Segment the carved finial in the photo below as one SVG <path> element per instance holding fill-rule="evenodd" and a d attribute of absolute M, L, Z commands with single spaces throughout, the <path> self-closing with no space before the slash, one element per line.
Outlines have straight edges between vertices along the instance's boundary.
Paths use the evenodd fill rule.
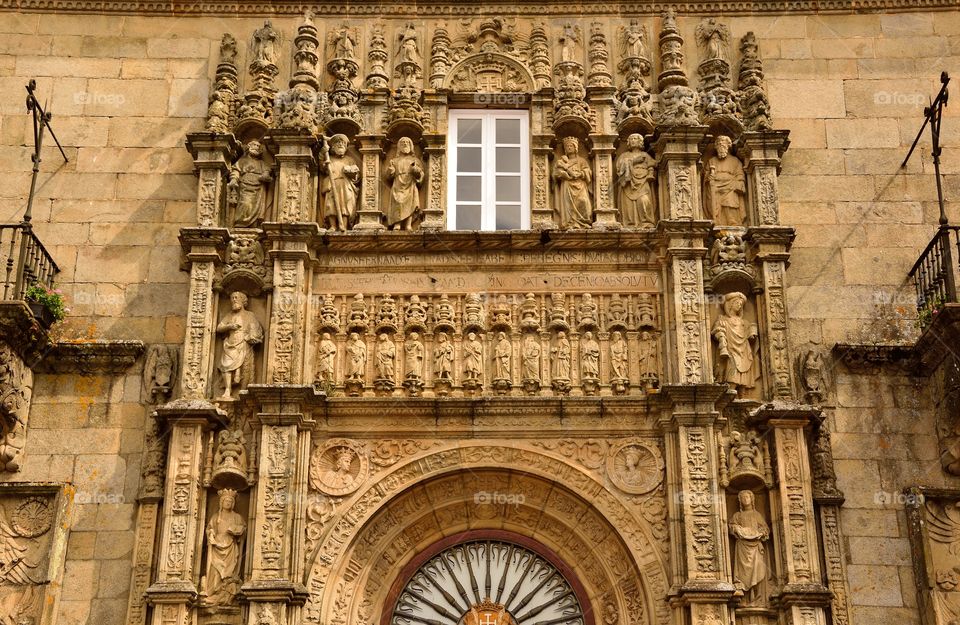
<path fill-rule="evenodd" d="M 755 131 L 772 129 L 770 118 L 770 105 L 764 87 L 764 74 L 756 38 L 753 32 L 748 32 L 741 40 L 740 44 L 741 58 L 738 81 L 738 86 L 740 90 L 740 100 L 746 129 Z"/>

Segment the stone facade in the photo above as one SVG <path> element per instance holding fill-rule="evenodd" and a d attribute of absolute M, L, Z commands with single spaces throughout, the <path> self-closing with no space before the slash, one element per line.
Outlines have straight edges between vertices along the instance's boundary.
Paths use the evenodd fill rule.
<path fill-rule="evenodd" d="M 960 61 L 960 13 L 937 8 L 856 12 L 838 1 L 829 13 L 762 2 L 752 14 L 722 2 L 707 17 L 682 4 L 664 14 L 590 3 L 492 11 L 479 3 L 460 6 L 357 5 L 354 15 L 326 4 L 303 16 L 293 5 L 181 5 L 182 17 L 108 1 L 94 11 L 77 2 L 69 14 L 0 4 L 0 206 L 5 222 L 19 221 L 29 183 L 29 118 L 22 109 L 23 83 L 34 77 L 70 162 L 44 152 L 33 227 L 59 265 L 71 315 L 47 337 L 28 336 L 11 306 L 0 310 L 0 557 L 25 552 L 17 566 L 0 568 L 0 623 L 133 625 L 469 622 L 565 622 L 583 625 L 941 623 L 960 618 L 956 459 L 955 358 L 926 358 L 907 274 L 934 231 L 938 214 L 928 153 L 899 168 L 939 74 Z M 529 121 L 529 231 L 451 231 L 450 110 L 525 110 Z M 539 618 L 495 576 L 440 572 L 439 554 L 454 562 L 539 562 L 562 599 L 541 604 Z M 960 195 L 958 127 L 948 107 L 942 139 L 946 197 Z M 428 617 L 419 594 L 441 577 L 452 596 Z"/>

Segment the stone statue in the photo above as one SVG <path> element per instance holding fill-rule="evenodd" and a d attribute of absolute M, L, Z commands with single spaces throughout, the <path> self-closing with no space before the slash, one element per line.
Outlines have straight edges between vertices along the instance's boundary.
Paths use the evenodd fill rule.
<path fill-rule="evenodd" d="M 611 378 L 614 379 L 624 380 L 628 378 L 628 350 L 627 345 L 620 331 L 614 331 L 611 335 L 611 341 L 609 349 L 610 355 Z"/>
<path fill-rule="evenodd" d="M 475 332 L 469 332 L 466 341 L 463 346 L 464 377 L 468 380 L 478 380 L 482 378 L 483 364 L 483 347 Z"/>
<path fill-rule="evenodd" d="M 334 58 L 345 59 L 355 59 L 355 37 L 348 26 L 341 26 L 334 34 Z"/>
<path fill-rule="evenodd" d="M 697 27 L 695 35 L 700 43 L 704 48 L 706 52 L 705 60 L 726 60 L 726 48 L 729 43 L 730 33 L 729 28 L 722 24 L 716 21 L 716 19 L 711 17 L 704 20 Z"/>
<path fill-rule="evenodd" d="M 395 344 L 388 333 L 381 333 L 378 338 L 376 355 L 377 375 L 378 379 L 393 380 L 395 372 L 396 352 L 396 348 Z"/>
<path fill-rule="evenodd" d="M 421 65 L 421 57 L 418 48 L 417 33 L 413 24 L 407 24 L 398 36 L 399 44 L 397 53 L 398 63 L 406 62 L 413 63 L 417 65 Z"/>
<path fill-rule="evenodd" d="M 349 140 L 346 135 L 337 134 L 329 139 L 330 152 L 321 166 L 326 176 L 322 178 L 320 191 L 323 198 L 322 216 L 325 227 L 344 232 L 351 227 L 356 216 L 360 175 L 360 170 L 354 158 L 347 154 Z"/>
<path fill-rule="evenodd" d="M 499 332 L 494 352 L 494 378 L 501 380 L 511 380 L 510 364 L 512 348 L 511 344 L 505 332 Z"/>
<path fill-rule="evenodd" d="M 735 540 L 733 577 L 735 586 L 744 593 L 744 604 L 752 606 L 764 606 L 767 601 L 767 587 L 768 567 L 764 544 L 769 538 L 770 530 L 762 514 L 754 508 L 754 494 L 748 490 L 741 490 L 738 495 L 740 510 L 732 515 L 729 529 Z"/>
<path fill-rule="evenodd" d="M 243 156 L 233 165 L 228 183 L 228 190 L 231 195 L 231 203 L 236 205 L 233 221 L 233 227 L 257 227 L 264 218 L 269 200 L 267 188 L 272 179 L 270 166 L 263 158 L 263 146 L 258 140 L 251 140 L 245 147 Z"/>
<path fill-rule="evenodd" d="M 824 362 L 822 353 L 815 349 L 810 349 L 800 355 L 799 379 L 804 393 L 805 400 L 811 403 L 817 403 L 822 401 L 826 393 L 825 372 Z"/>
<path fill-rule="evenodd" d="M 452 379 L 452 373 L 454 357 L 454 345 L 449 341 L 446 332 L 440 332 L 438 336 L 438 342 L 434 349 L 434 363 L 436 378 L 442 380 L 448 380 Z"/>
<path fill-rule="evenodd" d="M 238 430 L 224 429 L 217 434 L 217 449 L 214 458 L 214 472 L 230 469 L 245 474 L 247 470 L 247 460 L 243 434 Z"/>
<path fill-rule="evenodd" d="M 240 585 L 240 568 L 243 538 L 246 528 L 243 517 L 234 510 L 237 493 L 231 489 L 223 489 L 218 492 L 219 509 L 209 521 L 206 532 L 207 546 L 207 571 L 201 586 L 209 604 L 222 606 L 232 603 Z"/>
<path fill-rule="evenodd" d="M 224 339 L 220 364 L 224 388 L 223 398 L 231 398 L 234 385 L 240 391 L 253 381 L 254 367 L 254 346 L 262 343 L 264 337 L 263 328 L 253 313 L 247 310 L 248 298 L 243 292 L 236 291 L 230 294 L 231 312 L 224 317 L 217 326 L 217 333 L 226 335 Z"/>
<path fill-rule="evenodd" d="M 659 372 L 657 348 L 656 341 L 649 331 L 642 331 L 640 335 L 638 355 L 640 376 L 644 383 L 648 388 L 652 388 L 659 379 Z"/>
<path fill-rule="evenodd" d="M 590 195 L 590 186 L 592 175 L 588 160 L 578 155 L 579 143 L 575 137 L 565 137 L 563 141 L 563 155 L 558 158 L 553 171 L 553 177 L 558 184 L 557 209 L 560 228 L 589 228 L 593 220 L 593 210 Z"/>
<path fill-rule="evenodd" d="M 318 348 L 318 361 L 316 379 L 325 382 L 330 383 L 334 383 L 334 372 L 337 347 L 331 337 L 330 333 L 323 332 Z"/>
<path fill-rule="evenodd" d="M 540 366 L 541 348 L 539 342 L 533 334 L 527 334 L 526 338 L 523 344 L 522 355 L 522 366 L 523 370 L 522 379 L 540 382 Z"/>
<path fill-rule="evenodd" d="M 357 332 L 350 333 L 350 340 L 347 345 L 347 354 L 348 358 L 347 365 L 347 379 L 349 380 L 362 382 L 365 377 L 365 372 L 367 357 L 367 349 L 365 344 Z"/>
<path fill-rule="evenodd" d="M 621 54 L 626 58 L 649 58 L 646 41 L 646 29 L 639 24 L 637 20 L 632 19 L 627 27 L 623 32 L 623 36 Z"/>
<path fill-rule="evenodd" d="M 617 198 L 622 224 L 629 227 L 654 227 L 656 223 L 655 208 L 655 196 L 653 190 L 653 182 L 656 178 L 656 161 L 643 150 L 644 140 L 642 135 L 635 133 L 628 136 L 627 149 L 616 159 L 616 170 L 618 178 Z"/>
<path fill-rule="evenodd" d="M 398 155 L 390 160 L 386 172 L 387 181 L 392 183 L 386 219 L 387 225 L 390 229 L 397 227 L 402 230 L 410 230 L 416 215 L 420 209 L 419 186 L 424 180 L 423 162 L 415 156 L 413 142 L 409 137 L 402 137 L 398 143 Z"/>
<path fill-rule="evenodd" d="M 356 479 L 352 469 L 355 452 L 347 447 L 341 447 L 336 450 L 334 465 L 326 470 L 320 480 L 324 487 L 329 490 L 334 491 L 346 488 Z"/>
<path fill-rule="evenodd" d="M 580 360 L 581 378 L 586 379 L 599 379 L 599 364 L 600 348 L 599 344 L 594 337 L 592 332 L 589 331 L 584 333 L 580 346 Z"/>
<path fill-rule="evenodd" d="M 263 27 L 254 32 L 254 40 L 252 54 L 255 63 L 274 65 L 279 57 L 279 43 L 280 35 L 278 31 L 272 27 L 272 21 L 266 20 Z"/>
<path fill-rule="evenodd" d="M 560 331 L 557 335 L 557 339 L 556 346 L 552 349 L 553 357 L 553 373 L 552 378 L 560 380 L 569 380 L 571 371 L 571 347 L 564 331 Z"/>
<path fill-rule="evenodd" d="M 406 373 L 405 377 L 409 379 L 419 380 L 423 380 L 423 370 L 424 348 L 418 332 L 412 332 L 404 345 L 406 357 Z"/>
<path fill-rule="evenodd" d="M 150 346 L 144 367 L 143 384 L 143 399 L 150 403 L 163 403 L 170 398 L 175 382 L 179 359 L 179 347 L 170 345 L 156 344 Z M 0 390 L 0 396 L 4 395 Z"/>
<path fill-rule="evenodd" d="M 745 185 L 743 165 L 739 159 L 730 153 L 731 139 L 723 134 L 715 139 L 716 155 L 711 157 L 707 163 L 704 186 L 705 215 L 719 225 L 742 225 L 746 224 Z"/>
<path fill-rule="evenodd" d="M 748 322 L 743 318 L 746 296 L 738 292 L 733 292 L 723 296 L 722 312 L 714 324 L 711 333 L 717 344 L 717 358 L 715 364 L 717 382 L 733 384 L 739 392 L 742 389 L 753 389 L 759 376 L 759 360 L 756 355 L 758 334 L 757 326 Z"/>
<path fill-rule="evenodd" d="M 576 49 L 580 42 L 579 29 L 576 25 L 569 24 L 564 24 L 562 34 L 560 38 L 561 50 L 561 62 L 570 62 L 574 60 Z"/>

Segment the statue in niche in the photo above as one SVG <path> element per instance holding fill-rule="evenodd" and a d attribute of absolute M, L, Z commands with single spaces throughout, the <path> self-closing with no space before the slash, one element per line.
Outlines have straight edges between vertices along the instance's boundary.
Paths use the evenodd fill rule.
<path fill-rule="evenodd" d="M 220 364 L 224 388 L 223 398 L 227 399 L 231 398 L 233 389 L 242 390 L 253 381 L 254 369 L 254 346 L 262 343 L 264 337 L 263 328 L 253 313 L 247 310 L 248 297 L 239 290 L 230 294 L 231 310 L 220 322 L 217 327 L 217 333 L 226 335 L 224 339 Z"/>
<path fill-rule="evenodd" d="M 510 369 L 510 364 L 512 348 L 511 344 L 505 332 L 498 332 L 497 341 L 494 352 L 494 378 L 501 380 L 511 380 Z"/>
<path fill-rule="evenodd" d="M 525 380 L 535 381 L 539 382 L 541 380 L 540 373 L 540 360 L 542 351 L 539 342 L 533 334 L 527 334 L 522 349 L 522 378 Z"/>
<path fill-rule="evenodd" d="M 563 141 L 563 155 L 558 158 L 553 171 L 553 178 L 557 181 L 558 187 L 557 204 L 559 216 L 559 224 L 561 228 L 589 228 L 593 220 L 593 210 L 590 195 L 591 170 L 588 161 L 579 155 L 579 141 L 574 137 L 565 137 Z"/>
<path fill-rule="evenodd" d="M 735 386 L 738 391 L 753 388 L 760 376 L 759 370 L 758 347 L 758 333 L 757 326 L 743 319 L 746 295 L 738 292 L 732 292 L 723 296 L 722 312 L 714 324 L 711 333 L 717 344 L 716 377 L 718 382 L 725 382 Z"/>
<path fill-rule="evenodd" d="M 396 348 L 395 344 L 388 333 L 381 333 L 378 338 L 376 354 L 377 375 L 378 379 L 393 380 L 395 372 L 396 352 Z"/>
<path fill-rule="evenodd" d="M 417 33 L 413 24 L 407 24 L 398 36 L 399 43 L 397 53 L 398 63 L 409 62 L 417 65 L 421 65 L 421 57 L 418 48 Z"/>
<path fill-rule="evenodd" d="M 243 156 L 233 165 L 227 187 L 231 200 L 230 204 L 235 204 L 233 226 L 241 228 L 246 227 L 257 227 L 265 216 L 269 199 L 267 188 L 272 179 L 270 165 L 263 159 L 263 145 L 258 140 L 252 140 L 245 146 Z"/>
<path fill-rule="evenodd" d="M 730 34 L 728 27 L 716 21 L 716 19 L 711 17 L 704 20 L 697 27 L 695 34 L 698 41 L 705 48 L 706 54 L 705 60 L 726 60 L 726 48 L 729 42 Z"/>
<path fill-rule="evenodd" d="M 334 371 L 337 346 L 331 338 L 330 332 L 323 332 L 318 348 L 317 380 L 332 384 L 334 381 Z"/>
<path fill-rule="evenodd" d="M 208 604 L 221 606 L 231 604 L 240 587 L 240 566 L 243 536 L 246 529 L 244 518 L 234 510 L 237 493 L 231 489 L 223 489 L 218 492 L 219 509 L 209 521 L 206 532 L 207 544 L 207 572 L 201 583 Z"/>
<path fill-rule="evenodd" d="M 449 341 L 446 332 L 440 332 L 438 335 L 438 342 L 434 349 L 434 360 L 435 372 L 437 379 L 444 380 L 451 380 L 453 367 L 454 355 L 454 345 Z"/>
<path fill-rule="evenodd" d="M 609 349 L 610 353 L 611 378 L 622 380 L 628 379 L 628 350 L 627 345 L 620 331 L 614 331 L 611 335 L 611 341 Z"/>
<path fill-rule="evenodd" d="M 641 331 L 639 339 L 639 356 L 638 354 L 640 376 L 643 381 L 646 388 L 650 389 L 655 387 L 659 380 L 659 373 L 657 347 L 656 340 L 649 331 Z"/>
<path fill-rule="evenodd" d="M 750 606 L 765 606 L 767 599 L 767 587 L 768 567 L 764 542 L 769 539 L 770 530 L 762 514 L 755 509 L 753 491 L 741 490 L 738 495 L 740 510 L 732 515 L 729 529 L 735 540 L 734 559 L 734 586 L 744 594 L 743 604 Z"/>
<path fill-rule="evenodd" d="M 584 333 L 580 348 L 580 360 L 581 378 L 586 379 L 599 379 L 599 366 L 600 348 L 599 344 L 594 337 L 592 332 L 589 331 Z"/>
<path fill-rule="evenodd" d="M 552 349 L 553 359 L 553 378 L 559 380 L 569 380 L 571 371 L 571 347 L 564 331 L 560 331 L 557 335 L 556 346 Z"/>
<path fill-rule="evenodd" d="M 568 23 L 563 26 L 563 31 L 560 38 L 561 50 L 561 62 L 569 62 L 574 61 L 575 52 L 576 48 L 580 41 L 579 27 Z"/>
<path fill-rule="evenodd" d="M 356 42 L 355 37 L 350 28 L 344 25 L 338 29 L 332 34 L 334 42 L 335 58 L 342 59 L 354 59 Z"/>
<path fill-rule="evenodd" d="M 254 32 L 253 54 L 254 62 L 266 65 L 275 65 L 279 57 L 279 46 L 280 34 L 277 30 L 273 28 L 271 20 L 266 20 L 263 27 Z"/>
<path fill-rule="evenodd" d="M 649 58 L 646 40 L 646 31 L 645 27 L 641 26 L 636 19 L 632 19 L 627 27 L 623 30 L 622 47 L 621 51 L 624 58 Z"/>
<path fill-rule="evenodd" d="M 346 135 L 336 134 L 328 140 L 330 150 L 320 167 L 326 175 L 322 180 L 320 191 L 323 198 L 323 207 L 322 211 L 324 227 L 344 232 L 351 227 L 356 216 L 360 175 L 360 170 L 354 158 L 347 154 L 349 140 Z"/>
<path fill-rule="evenodd" d="M 367 350 L 366 345 L 357 332 L 352 332 L 347 347 L 348 364 L 347 369 L 347 380 L 363 382 L 365 376 L 365 372 L 367 356 Z"/>
<path fill-rule="evenodd" d="M 387 180 L 392 183 L 386 219 L 387 225 L 390 229 L 397 227 L 402 230 L 410 230 L 416 215 L 420 209 L 419 186 L 424 180 L 423 162 L 415 156 L 413 141 L 408 137 L 402 137 L 398 143 L 398 155 L 390 160 L 387 168 L 386 175 Z"/>
<path fill-rule="evenodd" d="M 721 135 L 715 139 L 716 155 L 708 158 L 704 184 L 705 215 L 719 225 L 742 225 L 746 224 L 745 186 L 743 164 L 738 158 L 730 153 L 732 142 L 729 136 Z"/>
<path fill-rule="evenodd" d="M 635 133 L 627 137 L 627 149 L 616 159 L 616 168 L 618 179 L 617 198 L 622 224 L 629 227 L 652 227 L 656 226 L 655 209 L 655 196 L 653 190 L 653 182 L 656 178 L 656 161 L 644 151 L 644 140 L 642 135 Z"/>
<path fill-rule="evenodd" d="M 482 377 L 483 363 L 483 347 L 475 332 L 469 332 L 466 341 L 463 346 L 464 353 L 463 357 L 464 369 L 464 376 L 466 380 L 478 380 Z"/>
<path fill-rule="evenodd" d="M 419 333 L 413 331 L 404 345 L 406 357 L 406 378 L 416 380 L 423 380 L 423 375 L 424 345 L 420 340 Z"/>

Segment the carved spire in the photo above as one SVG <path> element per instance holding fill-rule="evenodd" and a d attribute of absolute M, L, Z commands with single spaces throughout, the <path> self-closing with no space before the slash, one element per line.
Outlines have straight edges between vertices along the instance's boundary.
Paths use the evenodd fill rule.
<path fill-rule="evenodd" d="M 346 121 L 353 131 L 359 130 L 362 125 L 362 118 L 358 105 L 359 95 L 354 87 L 354 81 L 359 73 L 359 66 L 355 57 L 355 50 L 359 37 L 357 28 L 342 24 L 328 34 L 328 46 L 331 50 L 331 58 L 326 67 L 328 72 L 334 79 L 324 117 L 325 126 L 332 126 L 335 131 L 342 120 Z"/>
<path fill-rule="evenodd" d="M 730 88 L 730 65 L 728 60 L 729 54 L 730 30 L 726 25 L 719 22 L 714 18 L 705 18 L 696 28 L 696 37 L 703 54 L 703 59 L 697 68 L 700 81 L 700 98 L 701 116 L 705 121 L 718 116 L 735 117 L 739 111 L 736 92 Z"/>
<path fill-rule="evenodd" d="M 678 30 L 675 13 L 672 8 L 664 14 L 659 40 L 662 70 L 658 77 L 658 84 L 660 91 L 661 123 L 665 125 L 697 125 L 699 121 L 695 110 L 696 98 L 695 93 L 688 85 L 687 77 L 684 68 L 683 39 Z"/>
<path fill-rule="evenodd" d="M 385 67 L 388 56 L 384 31 L 384 27 L 382 23 L 378 23 L 373 26 L 370 37 L 368 56 L 369 71 L 366 77 L 366 86 L 370 89 L 385 89 L 388 85 L 388 79 Z"/>
<path fill-rule="evenodd" d="M 561 48 L 561 60 L 554 66 L 554 73 L 558 78 L 555 102 L 554 131 L 560 136 L 575 134 L 572 127 L 578 127 L 589 132 L 590 126 L 590 111 L 585 99 L 586 93 L 583 81 L 585 68 L 575 59 L 580 57 L 580 48 L 582 40 L 580 29 L 576 24 L 564 24 L 559 41 Z"/>
<path fill-rule="evenodd" d="M 384 123 L 387 128 L 410 124 L 413 130 L 422 132 L 427 116 L 420 103 L 421 93 L 420 85 L 423 76 L 422 61 L 419 44 L 419 36 L 414 25 L 409 23 L 401 28 L 397 38 L 396 63 L 394 69 L 394 77 L 396 88 L 391 95 Z"/>
<path fill-rule="evenodd" d="M 276 77 L 279 73 L 277 62 L 279 57 L 281 42 L 281 35 L 272 25 L 271 20 L 266 20 L 263 26 L 254 32 L 250 50 L 250 62 L 248 70 L 253 88 L 245 94 L 243 104 L 238 112 L 238 133 L 243 134 L 243 130 L 249 127 L 258 126 L 265 129 L 272 124 L 272 103 L 277 90 L 274 83 Z"/>
<path fill-rule="evenodd" d="M 647 29 L 636 20 L 631 20 L 628 26 L 621 26 L 618 32 L 621 56 L 618 68 L 625 78 L 616 95 L 616 123 L 619 133 L 638 131 L 647 132 L 652 130 L 651 96 L 647 87 L 652 65 L 649 57 Z"/>
<path fill-rule="evenodd" d="M 608 87 L 612 84 L 612 80 L 608 64 L 609 58 L 606 39 L 601 21 L 591 23 L 589 52 L 590 70 L 588 78 L 588 85 L 592 87 Z"/>
<path fill-rule="evenodd" d="M 210 96 L 207 115 L 206 126 L 208 131 L 220 134 L 231 133 L 235 119 L 238 84 L 238 71 L 236 66 L 237 46 L 235 38 L 228 33 L 224 33 L 221 40 L 220 51 L 220 61 L 217 67 L 214 88 Z"/>
<path fill-rule="evenodd" d="M 319 60 L 318 50 L 319 42 L 317 29 L 313 23 L 311 13 L 307 10 L 294 41 L 296 49 L 294 54 L 295 70 L 289 82 L 290 89 L 282 93 L 277 105 L 277 115 L 280 127 L 287 129 L 304 130 L 312 134 L 317 132 L 317 106 L 319 81 L 317 75 L 317 67 Z"/>
<path fill-rule="evenodd" d="M 741 60 L 739 70 L 739 82 L 740 98 L 744 121 L 747 130 L 757 131 L 773 129 L 770 119 L 770 106 L 764 87 L 764 76 L 762 62 L 759 56 L 757 40 L 753 32 L 748 32 L 740 41 Z"/>
<path fill-rule="evenodd" d="M 548 42 L 546 31 L 546 25 L 542 22 L 536 22 L 533 26 L 530 37 L 531 60 L 530 63 L 532 73 L 535 80 L 535 86 L 538 90 L 543 88 L 552 86 Z"/>
<path fill-rule="evenodd" d="M 430 84 L 432 88 L 437 89 L 442 88 L 444 78 L 451 68 L 450 50 L 451 40 L 445 23 L 440 23 L 435 30 L 432 41 L 431 52 L 431 65 Z"/>

